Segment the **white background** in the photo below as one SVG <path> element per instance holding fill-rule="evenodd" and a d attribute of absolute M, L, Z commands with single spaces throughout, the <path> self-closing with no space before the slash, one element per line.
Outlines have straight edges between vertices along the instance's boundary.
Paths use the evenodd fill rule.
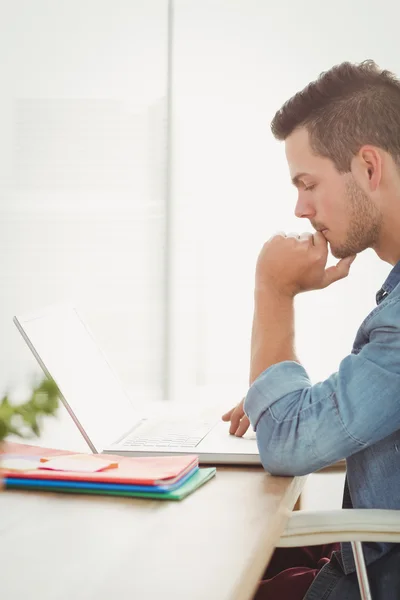
<path fill-rule="evenodd" d="M 141 389 L 159 388 L 163 377 L 165 210 L 167 50 L 168 18 L 166 0 L 71 0 L 67 1 L 21 0 L 10 2 L 2 0 L 0 4 L 0 282 L 0 388 L 13 387 L 38 369 L 12 322 L 13 315 L 33 311 L 49 304 L 71 301 L 77 304 L 88 320 L 125 383 L 133 382 Z"/>

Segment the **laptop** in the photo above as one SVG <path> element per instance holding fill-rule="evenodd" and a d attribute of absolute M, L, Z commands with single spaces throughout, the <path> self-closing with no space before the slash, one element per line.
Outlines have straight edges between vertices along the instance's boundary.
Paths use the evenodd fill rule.
<path fill-rule="evenodd" d="M 142 402 L 140 397 L 131 400 L 118 377 L 76 307 L 69 305 L 58 305 L 45 308 L 33 314 L 14 316 L 14 322 L 45 374 L 56 382 L 60 392 L 60 398 L 93 453 L 111 453 L 126 456 L 144 456 L 198 454 L 200 464 L 261 464 L 254 432 L 250 431 L 242 438 L 229 435 L 228 424 L 221 421 L 221 411 L 219 407 L 190 404 L 172 415 L 174 403 L 165 402 L 164 414 L 155 414 L 151 410 L 151 403 Z"/>

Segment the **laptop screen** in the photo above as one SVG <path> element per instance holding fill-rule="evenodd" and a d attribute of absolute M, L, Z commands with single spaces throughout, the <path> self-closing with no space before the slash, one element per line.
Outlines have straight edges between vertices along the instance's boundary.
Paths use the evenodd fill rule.
<path fill-rule="evenodd" d="M 105 356 L 96 343 L 92 334 L 75 308 L 70 306 L 56 306 L 33 315 L 15 317 L 14 321 L 44 371 L 54 379 L 63 397 L 62 400 L 82 431 L 94 451 L 100 452 L 105 446 L 114 442 L 134 425 L 138 418 L 134 413 L 133 407 L 120 381 L 109 364 Z"/>

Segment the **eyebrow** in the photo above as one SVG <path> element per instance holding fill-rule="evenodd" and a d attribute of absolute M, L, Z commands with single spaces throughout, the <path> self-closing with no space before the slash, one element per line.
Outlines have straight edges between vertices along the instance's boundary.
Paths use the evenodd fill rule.
<path fill-rule="evenodd" d="M 297 174 L 292 178 L 292 182 L 295 187 L 299 187 L 300 179 L 307 176 L 310 176 L 310 174 L 305 172 L 302 172 Z"/>

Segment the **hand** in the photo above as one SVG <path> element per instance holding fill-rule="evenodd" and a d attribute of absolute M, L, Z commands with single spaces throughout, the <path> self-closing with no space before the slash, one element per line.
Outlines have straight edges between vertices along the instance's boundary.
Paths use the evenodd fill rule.
<path fill-rule="evenodd" d="M 244 407 L 244 397 L 235 407 L 226 413 L 222 416 L 222 420 L 227 422 L 230 421 L 231 423 L 229 430 L 229 433 L 238 437 L 242 437 L 246 432 L 250 425 L 249 418 L 245 415 L 243 405 Z"/>
<path fill-rule="evenodd" d="M 314 234 L 304 233 L 300 235 L 294 234 L 287 235 L 280 233 L 274 236 L 264 244 L 257 261 L 256 272 L 256 288 L 271 288 L 279 294 L 293 296 L 301 292 L 324 288 L 348 275 L 351 264 L 356 256 L 348 257 L 340 260 L 335 266 L 326 268 L 328 253 L 328 247 L 326 239 L 320 231 Z"/>

